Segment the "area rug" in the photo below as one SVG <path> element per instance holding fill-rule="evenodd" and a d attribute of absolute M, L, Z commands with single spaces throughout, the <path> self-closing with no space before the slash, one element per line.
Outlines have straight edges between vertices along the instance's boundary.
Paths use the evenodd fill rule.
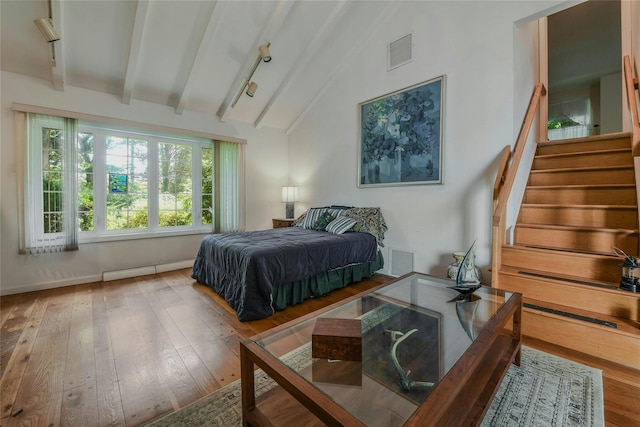
<path fill-rule="evenodd" d="M 600 370 L 583 365 L 527 347 L 523 346 L 521 367 L 511 365 L 482 423 L 483 427 L 519 426 L 523 427 L 574 426 L 595 427 L 604 426 L 602 375 Z M 149 424 L 154 427 L 220 426 L 231 427 L 242 425 L 241 399 L 240 379 L 188 405 Z M 304 346 L 287 355 L 289 366 L 295 366 L 299 369 L 305 369 L 305 361 L 309 361 L 310 346 Z M 256 370 L 255 376 L 256 396 L 260 395 L 277 385 L 262 370 Z"/>

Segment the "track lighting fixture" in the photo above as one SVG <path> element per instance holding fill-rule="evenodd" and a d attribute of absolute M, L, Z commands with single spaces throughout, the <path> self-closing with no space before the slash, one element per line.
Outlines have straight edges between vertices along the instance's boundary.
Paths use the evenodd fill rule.
<path fill-rule="evenodd" d="M 264 62 L 270 62 L 271 60 L 271 56 L 269 50 L 269 45 L 261 45 L 260 47 L 259 45 L 259 50 L 261 58 Z"/>
<path fill-rule="evenodd" d="M 250 81 L 257 68 L 261 62 L 271 62 L 271 57 L 269 49 L 270 43 L 259 46 L 258 51 L 259 51 L 259 55 L 248 77 L 244 81 L 242 86 L 231 105 L 231 108 L 234 108 L 238 101 L 242 93 L 245 92 L 248 97 L 253 97 L 258 87 L 257 83 Z"/>
<path fill-rule="evenodd" d="M 53 25 L 53 22 L 51 18 L 44 17 L 34 20 L 34 22 L 40 31 L 47 42 L 52 42 L 60 40 L 60 36 L 56 31 Z"/>
<path fill-rule="evenodd" d="M 250 96 L 248 97 L 253 97 L 257 89 L 258 85 L 254 82 L 250 82 L 250 83 L 246 91 L 246 95 Z"/>

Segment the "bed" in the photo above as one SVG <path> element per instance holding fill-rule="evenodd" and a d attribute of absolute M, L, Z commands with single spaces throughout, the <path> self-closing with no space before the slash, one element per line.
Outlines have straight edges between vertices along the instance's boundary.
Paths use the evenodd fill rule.
<path fill-rule="evenodd" d="M 287 306 L 299 303 L 308 298 L 324 295 L 330 291 L 371 276 L 385 264 L 380 250 L 386 229 L 384 219 L 378 208 L 349 208 L 326 207 L 310 209 L 295 221 L 292 227 L 256 231 L 208 235 L 203 238 L 192 271 L 192 277 L 198 282 L 210 287 L 225 299 L 235 311 L 240 322 L 262 319 Z"/>

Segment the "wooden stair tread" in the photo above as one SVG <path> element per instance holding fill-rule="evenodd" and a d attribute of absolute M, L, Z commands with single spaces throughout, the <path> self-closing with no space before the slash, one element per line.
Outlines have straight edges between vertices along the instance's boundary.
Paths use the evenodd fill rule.
<path fill-rule="evenodd" d="M 606 251 L 591 250 L 585 249 L 577 249 L 573 247 L 547 246 L 539 245 L 528 243 L 514 243 L 513 247 L 514 246 L 518 246 L 524 250 L 542 250 L 548 253 L 556 253 L 569 254 L 573 256 L 590 255 L 609 257 L 610 253 Z"/>
<path fill-rule="evenodd" d="M 548 272 L 541 270 L 511 266 L 503 266 L 499 272 L 509 275 L 519 275 L 523 274 L 540 280 L 560 282 L 564 285 L 572 287 L 588 289 L 617 294 L 627 297 L 635 297 L 640 301 L 640 294 L 621 290 L 619 287 L 619 282 L 601 281 L 602 280 L 594 281 L 578 276 L 574 276 L 566 274 Z"/>
<path fill-rule="evenodd" d="M 635 188 L 635 184 L 566 184 L 562 185 L 527 185 L 527 190 L 533 189 L 537 190 L 548 189 L 578 189 L 601 188 L 605 189 L 608 188 Z"/>
<path fill-rule="evenodd" d="M 565 157 L 571 157 L 579 155 L 596 155 L 610 153 L 622 153 L 629 152 L 631 155 L 631 147 L 627 148 L 619 148 L 603 149 L 583 151 L 572 152 L 562 153 L 540 154 L 536 154 L 535 158 L 539 159 L 543 159 Z"/>
<path fill-rule="evenodd" d="M 506 248 L 527 252 L 554 253 L 562 252 L 577 257 L 594 258 L 608 260 L 614 260 L 619 258 L 612 252 L 611 254 L 593 253 L 587 253 L 574 250 L 566 251 L 561 251 L 557 249 L 546 248 L 540 247 L 532 247 L 528 245 L 514 244 L 505 244 L 501 246 L 503 250 Z"/>
<path fill-rule="evenodd" d="M 553 209 L 600 209 L 607 210 L 614 209 L 635 210 L 639 209 L 637 205 L 604 205 L 566 204 L 554 204 L 532 203 L 522 203 L 522 207 L 548 208 Z"/>
<path fill-rule="evenodd" d="M 528 223 L 518 222 L 515 227 L 524 227 L 529 228 L 553 230 L 570 231 L 588 231 L 593 232 L 629 234 L 629 235 L 638 234 L 638 229 L 629 229 L 609 227 L 576 226 L 568 225 L 543 224 L 537 223 Z"/>
<path fill-rule="evenodd" d="M 559 316 L 566 317 L 567 321 L 573 321 L 586 322 L 582 318 L 590 318 L 610 324 L 614 324 L 618 327 L 614 328 L 594 323 L 591 324 L 597 328 L 606 328 L 613 333 L 618 333 L 635 337 L 640 338 L 640 325 L 638 322 L 622 318 L 601 314 L 553 303 L 523 297 L 523 304 L 527 304 L 537 306 L 572 315 L 579 316 L 581 318 L 566 316 L 562 314 L 549 313 L 543 310 L 543 312 L 552 316 Z M 524 310 L 534 310 L 536 309 L 524 306 Z"/>
<path fill-rule="evenodd" d="M 633 165 L 616 165 L 612 166 L 586 167 L 569 167 L 563 168 L 541 169 L 531 169 L 531 174 L 555 173 L 564 172 L 580 172 L 585 171 L 589 172 L 609 170 L 628 169 L 634 169 Z"/>
<path fill-rule="evenodd" d="M 605 141 L 623 139 L 628 139 L 632 136 L 630 132 L 617 132 L 613 133 L 574 138 L 559 140 L 543 141 L 539 141 L 538 144 L 543 146 L 552 145 L 559 145 L 575 143 L 582 142 L 588 142 Z"/>

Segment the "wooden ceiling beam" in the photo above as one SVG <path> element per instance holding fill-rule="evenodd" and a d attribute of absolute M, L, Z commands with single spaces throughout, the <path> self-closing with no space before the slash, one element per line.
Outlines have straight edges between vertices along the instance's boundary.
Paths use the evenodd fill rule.
<path fill-rule="evenodd" d="M 150 2 L 146 1 L 137 1 L 136 11 L 134 21 L 129 49 L 122 94 L 122 103 L 126 104 L 130 104 L 139 61 L 141 54 L 141 46 L 145 24 L 148 13 L 148 9 Z"/>
<path fill-rule="evenodd" d="M 214 40 L 216 40 L 222 18 L 226 9 L 228 2 L 223 2 L 217 1 L 213 7 L 206 27 L 200 40 L 198 48 L 191 66 L 183 88 L 180 94 L 175 110 L 176 114 L 182 114 L 189 100 L 191 94 L 198 78 L 201 74 L 204 60 L 209 49 Z"/>

